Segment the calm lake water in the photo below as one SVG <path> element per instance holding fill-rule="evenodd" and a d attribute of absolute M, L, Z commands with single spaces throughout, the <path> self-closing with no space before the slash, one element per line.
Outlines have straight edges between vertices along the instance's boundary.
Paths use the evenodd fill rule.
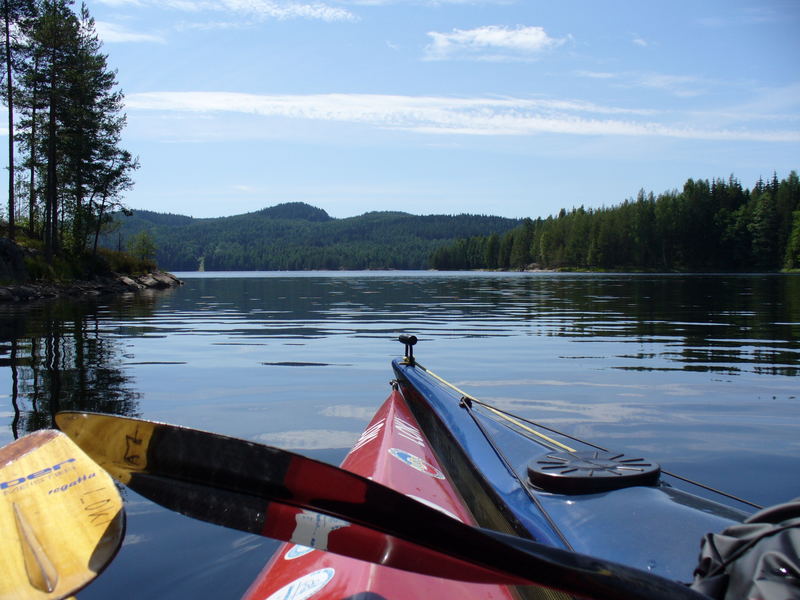
<path fill-rule="evenodd" d="M 338 464 L 389 391 L 390 359 L 403 353 L 396 334 L 409 331 L 421 339 L 414 352 L 421 363 L 475 396 L 607 447 L 643 454 L 668 469 L 767 506 L 800 495 L 800 275 L 624 275 L 425 273 L 335 273 L 180 273 L 187 285 L 175 290 L 80 302 L 62 301 L 26 306 L 0 305 L 0 446 L 35 429 L 51 426 L 53 411 L 67 408 L 119 413 L 185 425 L 284 447 Z M 240 598 L 277 543 L 183 518 L 125 491 L 129 523 L 125 544 L 115 561 L 79 598 Z"/>

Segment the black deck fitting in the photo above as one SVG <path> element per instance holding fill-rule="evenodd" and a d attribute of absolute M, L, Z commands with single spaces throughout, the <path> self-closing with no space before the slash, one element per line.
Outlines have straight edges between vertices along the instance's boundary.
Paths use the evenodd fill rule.
<path fill-rule="evenodd" d="M 418 341 L 417 337 L 413 335 L 401 334 L 398 338 L 400 342 L 404 344 L 405 348 L 405 363 L 411 365 L 415 364 L 413 353 L 413 347 Z"/>

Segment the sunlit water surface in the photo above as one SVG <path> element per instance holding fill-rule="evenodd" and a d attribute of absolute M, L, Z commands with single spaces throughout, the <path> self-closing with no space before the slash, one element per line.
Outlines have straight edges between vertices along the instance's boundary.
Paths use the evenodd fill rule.
<path fill-rule="evenodd" d="M 102 300 L 49 302 L 27 307 L 0 305 L 0 444 L 52 423 L 52 412 L 67 408 L 121 413 L 200 428 L 292 449 L 338 464 L 389 391 L 390 360 L 402 352 L 397 333 L 415 333 L 421 340 L 415 351 L 420 362 L 476 397 L 608 447 L 643 454 L 668 469 L 766 505 L 800 496 L 800 276 L 731 276 L 412 273 L 335 273 L 180 273 L 186 285 L 178 289 Z M 128 521 L 127 539 L 115 562 L 79 598 L 239 598 L 275 547 L 274 542 L 182 518 L 126 491 Z"/>

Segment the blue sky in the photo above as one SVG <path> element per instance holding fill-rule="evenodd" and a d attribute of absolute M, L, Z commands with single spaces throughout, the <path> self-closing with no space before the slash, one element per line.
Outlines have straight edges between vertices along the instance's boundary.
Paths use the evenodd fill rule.
<path fill-rule="evenodd" d="M 781 178 L 800 165 L 800 1 L 603 1 L 473 0 L 89 0 L 88 5 L 126 98 L 128 121 L 124 144 L 142 160 L 135 189 L 126 196 L 129 207 L 207 217 L 245 213 L 282 202 L 303 200 L 338 218 L 375 210 L 402 210 L 418 214 L 469 212 L 517 217 L 548 216 L 563 207 L 614 205 L 644 189 L 657 193 L 682 186 L 686 179 L 737 176 L 747 188 L 776 171 Z"/>

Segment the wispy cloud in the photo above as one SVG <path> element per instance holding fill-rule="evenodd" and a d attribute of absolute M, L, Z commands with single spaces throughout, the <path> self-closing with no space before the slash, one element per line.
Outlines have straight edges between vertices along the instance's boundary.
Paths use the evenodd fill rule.
<path fill-rule="evenodd" d="M 414 4 L 424 6 L 432 6 L 468 4 L 473 5 L 485 4 L 498 5 L 508 5 L 513 4 L 518 0 L 338 0 L 339 4 L 369 6 L 381 6 L 401 4 Z"/>
<path fill-rule="evenodd" d="M 634 79 L 634 83 L 641 87 L 656 89 L 667 92 L 678 97 L 692 97 L 704 94 L 707 86 L 711 82 L 707 79 L 703 79 L 693 76 L 681 76 L 652 73 L 650 74 L 643 74 Z"/>
<path fill-rule="evenodd" d="M 123 26 L 113 23 L 101 21 L 97 21 L 95 24 L 97 32 L 101 39 L 107 43 L 127 43 L 132 42 L 136 43 L 141 42 L 164 43 L 165 40 L 159 35 L 148 33 L 130 31 Z"/>
<path fill-rule="evenodd" d="M 697 127 L 690 118 L 683 122 L 675 122 L 674 117 L 647 110 L 612 107 L 572 101 L 508 98 L 459 98 L 414 96 L 353 94 L 287 95 L 260 95 L 220 92 L 153 92 L 129 95 L 127 99 L 128 109 L 134 111 L 155 111 L 176 115 L 198 114 L 207 117 L 217 114 L 235 114 L 369 125 L 378 128 L 408 131 L 425 134 L 477 136 L 529 136 L 548 133 L 582 136 L 641 136 L 689 139 L 774 142 L 800 142 L 800 131 L 748 129 L 745 122 L 735 123 L 729 128 Z"/>
<path fill-rule="evenodd" d="M 484 60 L 510 60 L 529 59 L 538 55 L 544 51 L 559 46 L 565 42 L 566 38 L 557 39 L 549 36 L 541 26 L 518 26 L 513 28 L 502 26 L 490 25 L 467 30 L 455 29 L 450 33 L 428 32 L 431 42 L 426 49 L 426 59 L 431 60 L 441 60 L 457 58 L 466 58 Z"/>
<path fill-rule="evenodd" d="M 712 28 L 720 28 L 757 25 L 769 25 L 784 22 L 788 20 L 797 22 L 800 15 L 796 10 L 794 3 L 790 1 L 782 8 L 770 6 L 766 3 L 758 6 L 744 7 L 738 9 L 726 7 L 724 14 L 709 15 L 697 18 L 695 22 L 702 26 Z"/>
<path fill-rule="evenodd" d="M 708 89 L 714 82 L 706 78 L 688 75 L 675 75 L 659 73 L 625 72 L 616 73 L 610 72 L 576 71 L 576 75 L 581 77 L 614 81 L 619 87 L 655 89 L 673 96 L 683 98 L 695 97 L 707 93 Z"/>
<path fill-rule="evenodd" d="M 202 31 L 231 30 L 249 28 L 252 24 L 244 21 L 229 20 L 223 21 L 208 20 L 200 21 L 194 21 L 184 20 L 174 25 L 174 29 L 179 32 L 184 31 Z"/>
<path fill-rule="evenodd" d="M 350 21 L 358 19 L 352 12 L 344 8 L 320 2 L 301 2 L 290 0 L 97 0 L 104 4 L 116 7 L 150 7 L 196 14 L 212 12 L 223 13 L 262 20 L 271 19 L 307 19 L 327 21 Z"/>
<path fill-rule="evenodd" d="M 140 0 L 97 0 L 99 4 L 115 7 L 136 6 L 144 6 L 143 2 Z"/>
<path fill-rule="evenodd" d="M 594 79 L 606 79 L 604 80 L 616 79 L 619 75 L 616 73 L 579 70 L 574 72 L 576 76 L 583 77 Z"/>

